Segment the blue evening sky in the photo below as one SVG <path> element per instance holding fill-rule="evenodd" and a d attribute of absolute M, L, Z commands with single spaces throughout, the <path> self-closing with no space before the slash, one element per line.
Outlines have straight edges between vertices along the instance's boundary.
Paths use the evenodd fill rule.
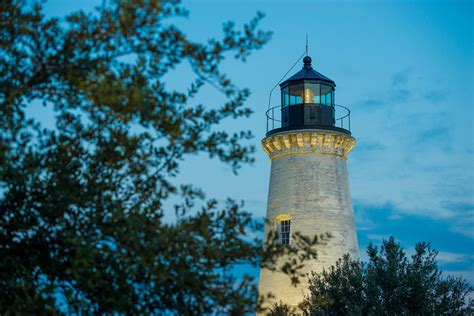
<path fill-rule="evenodd" d="M 474 285 L 474 187 L 473 30 L 473 1 L 223 1 L 184 1 L 190 12 L 189 18 L 174 20 L 193 40 L 202 41 L 222 35 L 221 26 L 224 21 L 233 20 L 240 24 L 249 20 L 259 10 L 267 14 L 260 27 L 274 32 L 272 41 L 263 49 L 256 52 L 243 64 L 228 57 L 222 67 L 237 84 L 250 88 L 252 92 L 248 105 L 256 111 L 250 119 L 229 122 L 222 127 L 230 130 L 251 129 L 256 136 L 252 142 L 257 146 L 256 161 L 252 166 L 245 166 L 236 177 L 229 167 L 203 156 L 192 157 L 183 164 L 180 181 L 195 183 L 206 190 L 208 197 L 242 199 L 257 218 L 264 218 L 268 189 L 270 162 L 259 144 L 265 133 L 265 114 L 270 90 L 303 52 L 306 32 L 309 38 L 309 52 L 316 70 L 336 81 L 336 101 L 352 110 L 352 133 L 358 142 L 348 161 L 350 182 L 360 247 L 362 254 L 370 242 L 378 244 L 392 234 L 411 252 L 416 241 L 429 241 L 439 252 L 438 260 L 445 272 L 466 277 Z M 101 1 L 71 1 L 49 0 L 47 4 L 47 14 L 60 16 L 79 8 L 89 11 Z M 184 64 L 168 77 L 168 88 L 183 88 L 192 74 Z M 195 100 L 212 106 L 220 104 L 224 99 L 218 92 L 208 87 Z M 30 114 L 46 122 L 52 120 L 51 113 L 42 109 L 31 109 Z M 274 107 L 279 97 L 278 91 L 273 95 Z M 299 63 L 291 73 L 301 69 Z"/>

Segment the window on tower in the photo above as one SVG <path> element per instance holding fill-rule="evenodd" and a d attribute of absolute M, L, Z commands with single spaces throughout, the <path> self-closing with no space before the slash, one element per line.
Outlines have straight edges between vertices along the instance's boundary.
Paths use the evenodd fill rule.
<path fill-rule="evenodd" d="M 290 228 L 291 220 L 282 220 L 280 223 L 280 232 L 281 244 L 284 245 L 289 245 L 290 241 Z"/>

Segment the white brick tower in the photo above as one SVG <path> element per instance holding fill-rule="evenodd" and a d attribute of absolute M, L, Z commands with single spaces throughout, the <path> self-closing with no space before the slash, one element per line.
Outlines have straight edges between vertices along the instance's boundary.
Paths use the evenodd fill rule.
<path fill-rule="evenodd" d="M 291 235 L 297 231 L 311 237 L 329 232 L 333 237 L 318 247 L 318 258 L 306 264 L 303 272 L 310 274 L 311 271 L 319 272 L 332 265 L 345 254 L 349 253 L 354 259 L 359 257 L 358 245 L 351 198 L 350 194 L 346 161 L 349 153 L 355 145 L 355 141 L 350 132 L 350 113 L 347 108 L 335 105 L 334 98 L 335 82 L 315 71 L 311 66 L 311 57 L 305 56 L 303 69 L 280 84 L 282 100 L 281 104 L 267 111 L 267 135 L 262 141 L 263 147 L 271 159 L 271 171 L 266 219 L 269 221 L 265 228 L 266 237 L 271 230 L 278 232 L 282 244 L 291 243 Z M 306 277 L 298 287 L 291 286 L 289 277 L 282 273 L 262 269 L 260 273 L 259 294 L 271 293 L 276 297 L 264 305 L 268 305 L 281 301 L 292 306 L 297 306 L 308 293 Z M 291 258 L 281 258 L 281 260 L 291 260 Z"/>

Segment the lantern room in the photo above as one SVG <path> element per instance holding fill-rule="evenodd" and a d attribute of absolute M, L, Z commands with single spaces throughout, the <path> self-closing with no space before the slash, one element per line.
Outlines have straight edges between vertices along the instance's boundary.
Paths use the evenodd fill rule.
<path fill-rule="evenodd" d="M 298 105 L 303 104 L 311 104 L 328 105 L 330 106 L 334 104 L 334 91 L 335 85 L 334 81 L 315 71 L 311 65 L 311 58 L 307 56 L 303 59 L 304 65 L 302 70 L 280 84 L 281 92 L 281 102 L 282 106 Z"/>
<path fill-rule="evenodd" d="M 349 111 L 347 108 L 335 105 L 335 82 L 312 68 L 312 61 L 311 57 L 307 56 L 303 58 L 303 68 L 298 72 L 280 84 L 281 94 L 281 103 L 279 107 L 281 112 L 275 115 L 275 108 L 271 108 L 267 113 L 267 118 L 273 120 L 272 125 L 276 120 L 278 128 L 273 127 L 272 131 L 267 130 L 267 134 L 294 129 L 332 129 L 339 130 L 347 134 L 351 134 L 348 129 Z M 336 107 L 341 108 L 338 113 L 336 113 Z M 346 122 L 346 126 L 344 126 L 343 118 Z M 336 114 L 341 114 L 339 119 Z"/>

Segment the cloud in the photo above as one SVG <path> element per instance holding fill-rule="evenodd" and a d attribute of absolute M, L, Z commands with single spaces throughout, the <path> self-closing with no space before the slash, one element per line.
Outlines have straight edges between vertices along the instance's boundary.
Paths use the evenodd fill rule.
<path fill-rule="evenodd" d="M 450 131 L 448 127 L 446 126 L 440 126 L 442 127 L 437 126 L 426 130 L 419 134 L 418 135 L 416 142 L 424 142 L 422 143 L 429 141 L 450 138 Z"/>
<path fill-rule="evenodd" d="M 422 95 L 425 100 L 431 103 L 439 103 L 446 100 L 449 95 L 449 92 L 446 91 L 430 90 L 428 91 L 427 91 Z"/>
<path fill-rule="evenodd" d="M 364 207 L 366 204 L 362 201 L 354 200 L 354 209 L 357 231 L 363 232 L 367 231 L 371 231 L 377 228 L 378 226 L 376 222 L 377 220 L 374 215 L 375 215 L 372 209 Z"/>
<path fill-rule="evenodd" d="M 380 243 L 384 240 L 388 240 L 390 236 L 375 234 L 367 234 L 366 237 L 370 240 L 375 241 Z"/>
<path fill-rule="evenodd" d="M 474 210 L 474 203 L 452 203 L 448 201 L 444 201 L 442 205 L 450 209 L 456 210 L 462 212 L 470 212 L 472 213 Z M 473 217 L 467 218 L 470 219 L 471 223 L 474 219 Z M 472 214 L 470 215 L 474 215 L 474 214 Z"/>
<path fill-rule="evenodd" d="M 472 207 L 465 211 L 456 206 L 463 204 L 474 205 L 474 181 L 473 164 L 474 158 L 473 141 L 469 142 L 469 131 L 465 128 L 472 125 L 472 117 L 469 122 L 468 115 L 461 115 L 464 104 L 455 98 L 460 94 L 441 94 L 438 87 L 446 86 L 442 79 L 422 80 L 415 69 L 408 67 L 389 76 L 389 83 L 382 89 L 359 102 L 359 111 L 354 111 L 354 125 L 356 129 L 353 133 L 358 140 L 356 148 L 350 157 L 351 190 L 355 199 L 383 207 L 391 205 L 393 209 L 385 219 L 389 221 L 399 220 L 406 216 L 419 216 L 426 219 L 445 220 L 445 230 L 474 239 L 474 224 L 468 218 L 474 211 Z M 371 229 L 378 224 L 364 219 L 363 229 Z M 432 100 L 439 100 L 444 98 L 444 101 L 434 108 Z"/>
<path fill-rule="evenodd" d="M 456 253 L 450 252 L 440 251 L 437 257 L 437 260 L 441 263 L 460 263 L 471 262 L 474 258 L 474 256 L 469 254 L 461 253 Z"/>
<path fill-rule="evenodd" d="M 390 78 L 391 84 L 380 94 L 371 96 L 357 103 L 358 107 L 368 110 L 381 109 L 388 106 L 399 105 L 403 105 L 413 98 L 414 94 L 411 89 L 407 87 L 407 83 L 408 83 L 411 76 L 411 70 L 405 70 L 407 71 L 394 73 Z"/>
<path fill-rule="evenodd" d="M 386 218 L 390 220 L 393 221 L 403 219 L 403 216 L 400 214 L 392 214 Z"/>
<path fill-rule="evenodd" d="M 434 109 L 438 110 L 442 104 L 445 108 L 452 93 L 446 87 L 450 87 L 441 80 L 430 81 L 431 86 L 425 87 L 421 84 L 419 75 L 415 81 L 416 77 L 414 69 L 408 66 L 404 71 L 395 73 L 390 76 L 390 83 L 385 89 L 378 93 L 370 96 L 356 103 L 357 107 L 366 110 L 380 109 L 386 107 L 401 106 L 402 108 L 408 106 L 410 102 L 416 102 L 416 108 L 423 109 L 433 109 L 433 104 L 439 105 Z M 442 89 L 437 88 L 442 86 Z"/>
<path fill-rule="evenodd" d="M 357 141 L 357 149 L 358 151 L 369 152 L 386 150 L 388 148 L 384 144 L 374 139 L 368 138 L 363 138 Z"/>
<path fill-rule="evenodd" d="M 450 152 L 453 148 L 452 133 L 449 126 L 437 126 L 435 127 L 429 128 L 425 130 L 420 132 L 415 139 L 414 143 L 418 146 L 438 146 L 436 147 L 441 148 L 446 152 Z"/>
<path fill-rule="evenodd" d="M 389 89 L 388 98 L 390 100 L 389 104 L 402 104 L 402 105 L 407 102 L 412 98 L 413 94 L 410 90 L 403 88 L 394 88 L 390 90 Z"/>
<path fill-rule="evenodd" d="M 360 107 L 372 110 L 382 106 L 386 104 L 386 101 L 383 100 L 379 98 L 368 98 L 357 103 L 357 107 L 359 108 Z"/>
<path fill-rule="evenodd" d="M 394 236 L 397 242 L 401 244 L 408 258 L 415 254 L 415 244 L 422 241 L 430 242 L 433 249 L 439 250 L 437 261 L 442 270 L 446 270 L 446 274 L 452 274 L 458 276 L 467 277 L 466 271 L 472 268 L 474 260 L 474 255 L 472 251 L 473 240 L 470 237 L 456 233 L 449 229 L 449 225 L 452 225 L 451 221 L 432 219 L 419 215 L 412 215 L 404 213 L 393 204 L 389 203 L 383 204 L 375 204 L 365 203 L 359 200 L 355 200 L 356 224 L 361 255 L 361 259 L 367 263 L 368 258 L 366 252 L 366 248 L 368 244 L 381 245 L 383 240 L 387 240 L 390 236 Z M 371 224 L 370 229 L 360 229 L 361 221 L 363 225 Z M 474 281 L 474 277 L 468 277 L 471 283 Z"/>
<path fill-rule="evenodd" d="M 449 226 L 450 231 L 455 232 L 460 234 L 471 238 L 474 239 L 474 225 L 471 223 L 467 223 L 462 220 L 457 219 L 452 223 Z"/>
<path fill-rule="evenodd" d="M 412 69 L 410 68 L 406 68 L 405 70 L 394 73 L 391 77 L 391 81 L 392 85 L 398 86 L 407 84 L 412 73 Z"/>

